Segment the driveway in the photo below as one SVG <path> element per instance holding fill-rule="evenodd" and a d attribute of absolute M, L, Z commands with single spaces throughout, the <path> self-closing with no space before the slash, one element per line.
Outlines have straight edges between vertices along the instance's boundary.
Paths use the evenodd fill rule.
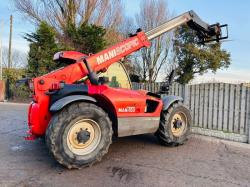
<path fill-rule="evenodd" d="M 23 139 L 27 130 L 27 109 L 28 105 L 22 104 L 12 104 L 0 103 L 0 186 L 18 186 L 25 187 L 42 186 L 46 187 L 53 186 L 65 187 L 70 186 L 153 186 L 250 186 L 250 146 L 246 144 L 234 143 L 206 137 L 196 136 L 191 136 L 189 140 L 185 145 L 177 147 L 164 147 L 159 144 L 153 135 L 144 135 L 121 138 L 115 140 L 111 146 L 107 155 L 98 163 L 91 167 L 79 170 L 68 170 L 59 165 L 49 154 L 43 140 L 27 141 Z"/>

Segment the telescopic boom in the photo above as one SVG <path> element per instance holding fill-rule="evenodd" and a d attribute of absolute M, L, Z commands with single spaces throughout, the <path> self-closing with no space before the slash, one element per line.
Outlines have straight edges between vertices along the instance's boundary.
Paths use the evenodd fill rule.
<path fill-rule="evenodd" d="M 176 17 L 157 27 L 145 33 L 149 39 L 147 40 L 151 40 L 158 37 L 163 34 L 175 28 L 184 24 L 188 24 L 189 27 L 195 30 L 202 41 L 203 42 L 217 41 L 228 38 L 228 33 L 226 36 L 222 37 L 221 28 L 225 26 L 227 30 L 227 25 L 220 25 L 219 23 L 211 25 L 208 24 L 201 19 L 195 12 L 191 10 L 181 15 Z"/>

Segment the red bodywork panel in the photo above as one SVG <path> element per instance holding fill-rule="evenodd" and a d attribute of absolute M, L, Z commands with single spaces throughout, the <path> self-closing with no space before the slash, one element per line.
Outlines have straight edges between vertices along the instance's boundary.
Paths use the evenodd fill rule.
<path fill-rule="evenodd" d="M 48 74 L 33 79 L 34 89 L 33 102 L 30 104 L 28 118 L 31 135 L 39 136 L 44 135 L 49 122 L 51 118 L 51 113 L 49 112 L 50 102 L 50 96 L 45 93 L 54 88 L 62 81 L 67 84 L 72 84 L 86 76 L 87 76 L 88 72 L 81 58 L 87 55 L 74 51 L 60 52 L 53 58 L 62 58 L 75 60 L 75 63 L 54 71 Z M 112 106 L 107 108 L 114 108 L 116 117 L 150 116 L 159 118 L 162 107 L 162 101 L 158 98 L 148 96 L 146 91 L 134 91 L 126 89 L 115 88 L 111 88 L 105 85 L 92 85 L 88 83 L 88 95 L 96 98 L 98 102 L 102 102 L 102 99 Z M 112 64 L 120 60 L 124 57 L 144 47 L 149 47 L 150 45 L 144 32 L 140 32 L 135 36 L 131 37 L 120 43 L 110 48 L 93 55 L 85 57 L 93 71 L 98 72 L 107 68 Z M 155 111 L 150 113 L 145 112 L 146 104 L 146 100 L 154 100 L 159 103 Z"/>
<path fill-rule="evenodd" d="M 97 94 L 100 95 L 106 98 L 111 102 L 115 109 L 116 116 L 119 117 L 145 117 L 149 116 L 154 117 L 160 116 L 160 114 L 162 107 L 162 103 L 161 99 L 153 97 L 147 95 L 148 91 L 135 91 L 127 89 L 117 88 L 112 88 L 105 85 L 101 86 L 90 86 L 89 89 L 89 95 L 92 95 L 94 98 L 96 94 L 95 92 L 100 88 L 100 93 Z M 153 100 L 159 103 L 159 104 L 156 110 L 152 113 L 147 113 L 145 112 L 146 106 L 146 99 Z"/>
<path fill-rule="evenodd" d="M 90 84 L 87 89 L 89 90 L 88 95 L 97 98 L 97 102 L 101 102 L 104 100 L 108 101 L 110 110 L 113 108 L 115 109 L 114 114 L 115 112 L 116 117 L 159 117 L 161 112 L 162 106 L 162 101 L 161 99 L 150 96 L 147 95 L 147 91 L 135 91 L 127 89 L 117 88 L 112 88 L 106 85 L 95 86 Z M 29 115 L 28 117 L 31 134 L 38 136 L 42 136 L 45 132 L 51 117 L 49 110 L 49 96 L 43 94 L 38 100 L 38 102 L 31 102 L 29 109 Z M 146 103 L 147 100 L 155 101 L 159 103 L 155 111 L 150 113 L 145 112 L 147 106 Z M 103 100 L 98 99 L 100 96 Z"/>
<path fill-rule="evenodd" d="M 58 60 L 63 59 L 67 59 L 77 61 L 81 58 L 85 56 L 89 56 L 88 55 L 75 51 L 66 51 L 62 52 L 59 52 L 54 55 L 53 60 L 57 61 Z"/>

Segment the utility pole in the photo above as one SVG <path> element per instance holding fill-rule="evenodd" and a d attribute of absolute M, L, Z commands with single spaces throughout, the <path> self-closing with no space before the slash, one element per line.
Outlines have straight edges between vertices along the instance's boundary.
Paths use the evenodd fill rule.
<path fill-rule="evenodd" d="M 3 72 L 2 68 L 3 70 L 3 66 L 2 51 L 2 46 L 3 48 L 2 44 L 2 40 L 3 32 L 4 24 L 3 20 L 1 20 L 0 27 L 1 31 L 0 29 L 0 80 L 3 80 Z"/>
<path fill-rule="evenodd" d="M 7 94 L 6 92 L 7 100 L 11 99 L 10 98 L 10 86 L 9 73 L 10 69 L 12 66 L 12 27 L 13 21 L 13 17 L 11 14 L 10 19 L 10 28 L 9 43 L 8 58 L 8 72 L 6 84 L 6 90 Z"/>
<path fill-rule="evenodd" d="M 11 14 L 10 19 L 10 28 L 9 43 L 8 58 L 8 68 L 9 70 L 12 66 L 12 27 L 13 17 Z"/>

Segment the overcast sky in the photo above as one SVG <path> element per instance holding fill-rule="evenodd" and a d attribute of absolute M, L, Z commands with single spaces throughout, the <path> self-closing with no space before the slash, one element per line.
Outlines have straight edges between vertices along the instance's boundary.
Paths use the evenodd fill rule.
<path fill-rule="evenodd" d="M 220 22 L 229 24 L 229 36 L 231 41 L 223 43 L 223 48 L 227 49 L 232 54 L 232 63 L 229 69 L 217 71 L 216 75 L 209 73 L 198 77 L 195 81 L 201 82 L 210 81 L 237 82 L 250 82 L 250 12 L 250 1 L 242 0 L 211 0 L 207 1 L 193 0 L 169 0 L 168 2 L 170 11 L 172 11 L 177 15 L 192 9 L 196 11 L 201 18 L 210 23 Z M 14 17 L 13 30 L 13 47 L 20 50 L 27 52 L 29 48 L 27 43 L 23 38 L 24 33 L 33 32 L 35 27 L 24 19 L 16 12 L 14 12 L 11 4 L 11 0 L 7 0 L 5 1 L 1 1 L 0 8 L 0 20 L 2 20 L 4 24 L 3 33 L 3 45 L 8 47 L 9 27 L 9 17 L 11 13 Z M 140 4 L 140 0 L 123 0 L 127 14 L 131 16 L 139 12 Z"/>

